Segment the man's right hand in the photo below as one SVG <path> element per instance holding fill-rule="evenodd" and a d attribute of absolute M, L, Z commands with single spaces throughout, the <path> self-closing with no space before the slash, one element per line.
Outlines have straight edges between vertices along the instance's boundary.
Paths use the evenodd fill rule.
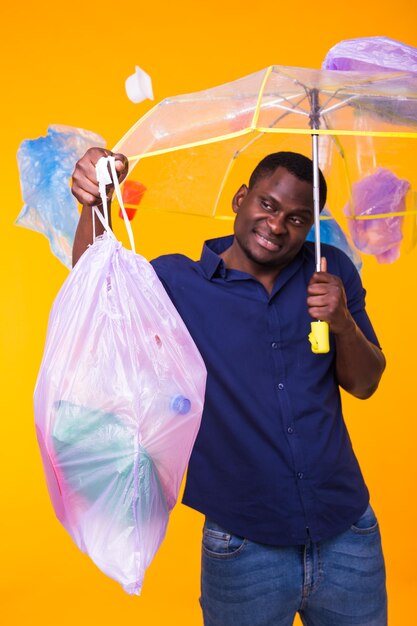
<path fill-rule="evenodd" d="M 72 177 L 72 192 L 76 199 L 81 203 L 83 207 L 75 236 L 73 247 L 73 265 L 75 265 L 82 254 L 93 241 L 93 231 L 94 229 L 96 236 L 102 235 L 104 228 L 96 216 L 94 218 L 94 228 L 93 225 L 92 206 L 101 207 L 101 201 L 97 179 L 95 166 L 101 157 L 115 156 L 115 165 L 118 176 L 119 182 L 122 182 L 126 176 L 128 171 L 128 159 L 122 154 L 115 154 L 108 150 L 101 148 L 90 148 L 80 160 L 76 164 Z M 110 201 L 114 190 L 112 185 L 106 186 L 106 192 L 109 202 L 108 206 L 109 212 L 109 221 L 111 227 Z"/>
<path fill-rule="evenodd" d="M 122 182 L 128 173 L 128 159 L 122 154 L 117 154 L 102 148 L 90 148 L 80 160 L 76 164 L 72 177 L 72 193 L 80 204 L 84 206 L 100 206 L 101 202 L 95 168 L 96 164 L 101 157 L 115 156 L 115 165 L 118 176 L 119 182 Z M 106 191 L 109 200 L 114 192 L 113 185 L 108 185 Z"/>

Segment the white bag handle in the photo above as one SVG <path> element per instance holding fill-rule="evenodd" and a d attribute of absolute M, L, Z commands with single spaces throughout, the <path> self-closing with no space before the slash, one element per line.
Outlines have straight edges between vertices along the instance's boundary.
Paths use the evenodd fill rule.
<path fill-rule="evenodd" d="M 95 224 L 94 215 L 96 215 L 106 231 L 109 235 L 115 238 L 114 232 L 110 229 L 108 207 L 106 192 L 106 185 L 113 184 L 123 217 L 129 240 L 132 251 L 136 254 L 133 232 L 125 209 L 115 166 L 115 158 L 111 156 L 100 158 L 96 165 L 96 174 L 99 185 L 99 190 L 103 208 L 103 214 L 96 207 L 92 207 L 93 215 L 93 239 L 95 242 Z"/>

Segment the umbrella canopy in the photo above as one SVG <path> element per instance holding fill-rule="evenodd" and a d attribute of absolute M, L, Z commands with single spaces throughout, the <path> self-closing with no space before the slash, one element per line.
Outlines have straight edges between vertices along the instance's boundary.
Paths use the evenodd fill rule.
<path fill-rule="evenodd" d="M 329 182 L 328 207 L 343 224 L 345 220 L 342 209 L 352 198 L 352 185 L 382 167 L 409 181 L 411 190 L 415 185 L 416 174 L 408 156 L 417 138 L 417 76 L 411 73 L 399 72 L 349 72 L 272 66 L 241 79 L 200 92 L 165 99 L 135 124 L 117 144 L 113 150 L 126 154 L 130 162 L 130 177 L 140 180 L 147 188 L 140 208 L 188 213 L 232 220 L 230 199 L 241 183 L 247 182 L 253 168 L 266 154 L 280 150 L 291 150 L 312 156 L 311 135 L 320 137 L 315 157 Z M 408 193 L 407 208 L 411 216 L 415 208 L 409 204 L 414 194 Z M 348 217 L 361 220 L 353 204 Z M 385 218 L 386 214 L 380 212 L 377 219 Z"/>

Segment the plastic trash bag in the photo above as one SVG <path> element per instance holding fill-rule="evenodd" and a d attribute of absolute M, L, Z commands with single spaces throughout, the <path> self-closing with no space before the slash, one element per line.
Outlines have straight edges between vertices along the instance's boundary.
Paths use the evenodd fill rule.
<path fill-rule="evenodd" d="M 410 80 L 417 71 L 417 49 L 398 41 L 385 37 L 366 37 L 342 41 L 331 48 L 323 61 L 322 68 L 332 70 L 370 72 L 368 71 L 410 72 Z M 401 88 L 393 83 L 393 90 L 398 89 L 398 100 L 393 102 L 383 101 L 376 95 L 373 102 L 358 98 L 353 102 L 353 106 L 366 109 L 382 119 L 395 124 L 410 124 L 414 126 L 417 122 L 416 108 L 414 103 L 401 98 Z"/>
<path fill-rule="evenodd" d="M 31 140 L 26 140 L 21 143 L 17 155 L 23 200 L 25 204 L 16 221 L 18 225 L 40 232 L 48 238 L 52 252 L 66 267 L 71 268 L 71 251 L 79 216 L 76 201 L 70 191 L 70 178 L 77 160 L 92 146 L 105 146 L 105 139 L 90 131 L 67 126 L 50 125 L 47 136 Z"/>
<path fill-rule="evenodd" d="M 344 213 L 349 217 L 361 217 L 367 219 L 348 219 L 349 230 L 355 246 L 364 253 L 375 255 L 379 263 L 391 263 L 398 259 L 400 252 L 400 245 L 403 237 L 402 230 L 403 216 L 388 215 L 406 211 L 406 196 L 411 184 L 406 180 L 400 179 L 390 170 L 383 168 L 378 168 L 376 172 L 360 180 L 352 185 L 352 199 L 344 208 Z M 377 219 L 371 219 L 374 214 Z"/>
<path fill-rule="evenodd" d="M 343 251 L 351 260 L 354 264 L 359 273 L 363 264 L 360 256 L 356 250 L 351 246 L 345 234 L 328 209 L 324 208 L 321 212 L 321 217 L 326 218 L 320 220 L 320 239 L 322 243 L 333 245 Z M 306 239 L 308 241 L 315 242 L 315 227 L 313 225 Z"/>
<path fill-rule="evenodd" d="M 123 185 L 122 190 L 122 198 L 124 203 L 127 216 L 130 222 L 132 221 L 136 214 L 140 203 L 147 189 L 143 183 L 133 180 L 126 180 Z M 119 211 L 119 217 L 123 220 L 123 213 L 121 209 Z"/>
<path fill-rule="evenodd" d="M 204 363 L 187 330 L 152 267 L 145 259 L 122 246 L 109 231 L 95 241 L 82 256 L 62 287 L 53 305 L 49 322 L 45 351 L 35 391 L 35 422 L 50 496 L 57 516 L 81 550 L 89 555 L 102 571 L 119 582 L 129 594 L 140 594 L 145 572 L 165 535 L 169 514 L 175 504 L 194 441 L 201 421 L 206 375 Z"/>
<path fill-rule="evenodd" d="M 323 69 L 347 71 L 391 70 L 417 73 L 417 49 L 403 43 L 387 37 L 376 36 L 352 39 L 341 41 L 330 49 L 325 58 L 322 65 Z"/>

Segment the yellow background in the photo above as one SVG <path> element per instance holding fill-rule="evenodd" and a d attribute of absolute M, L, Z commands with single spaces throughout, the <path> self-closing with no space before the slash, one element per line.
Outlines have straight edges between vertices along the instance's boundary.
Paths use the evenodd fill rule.
<path fill-rule="evenodd" d="M 0 535 L 2 544 L 0 564 L 0 621 L 7 626 L 25 624 L 99 626 L 118 624 L 175 625 L 201 625 L 198 601 L 201 516 L 181 505 L 174 510 L 166 539 L 147 573 L 142 597 L 128 597 L 117 584 L 104 576 L 74 545 L 54 516 L 47 493 L 34 431 L 32 394 L 40 362 L 50 306 L 68 271 L 52 255 L 44 237 L 13 225 L 22 205 L 15 154 L 21 140 L 46 134 L 48 123 L 61 123 L 93 130 L 105 137 L 111 147 L 151 104 L 132 105 L 124 94 L 124 81 L 138 63 L 152 75 L 156 101 L 170 95 L 194 91 L 226 82 L 273 64 L 318 67 L 329 48 L 342 39 L 383 34 L 417 47 L 417 6 L 414 0 L 372 3 L 361 0 L 280 3 L 215 0 L 205 4 L 184 0 L 177 2 L 89 2 L 85 0 L 30 2 L 9 3 L 2 19 L 1 49 L 2 115 L 1 281 L 1 448 Z M 363 276 L 368 292 L 368 307 L 389 363 L 378 393 L 366 402 L 345 398 L 345 416 L 380 520 L 388 572 L 391 626 L 416 624 L 412 598 L 416 592 L 415 544 L 416 520 L 416 328 L 416 285 L 417 253 L 417 248 L 390 266 L 379 266 L 372 257 L 365 257 Z M 230 223 L 172 216 L 138 216 L 135 223 L 139 250 L 149 258 L 164 252 L 180 251 L 197 257 L 204 237 L 228 232 Z M 410 143 L 410 159 L 414 159 L 415 143 Z"/>

